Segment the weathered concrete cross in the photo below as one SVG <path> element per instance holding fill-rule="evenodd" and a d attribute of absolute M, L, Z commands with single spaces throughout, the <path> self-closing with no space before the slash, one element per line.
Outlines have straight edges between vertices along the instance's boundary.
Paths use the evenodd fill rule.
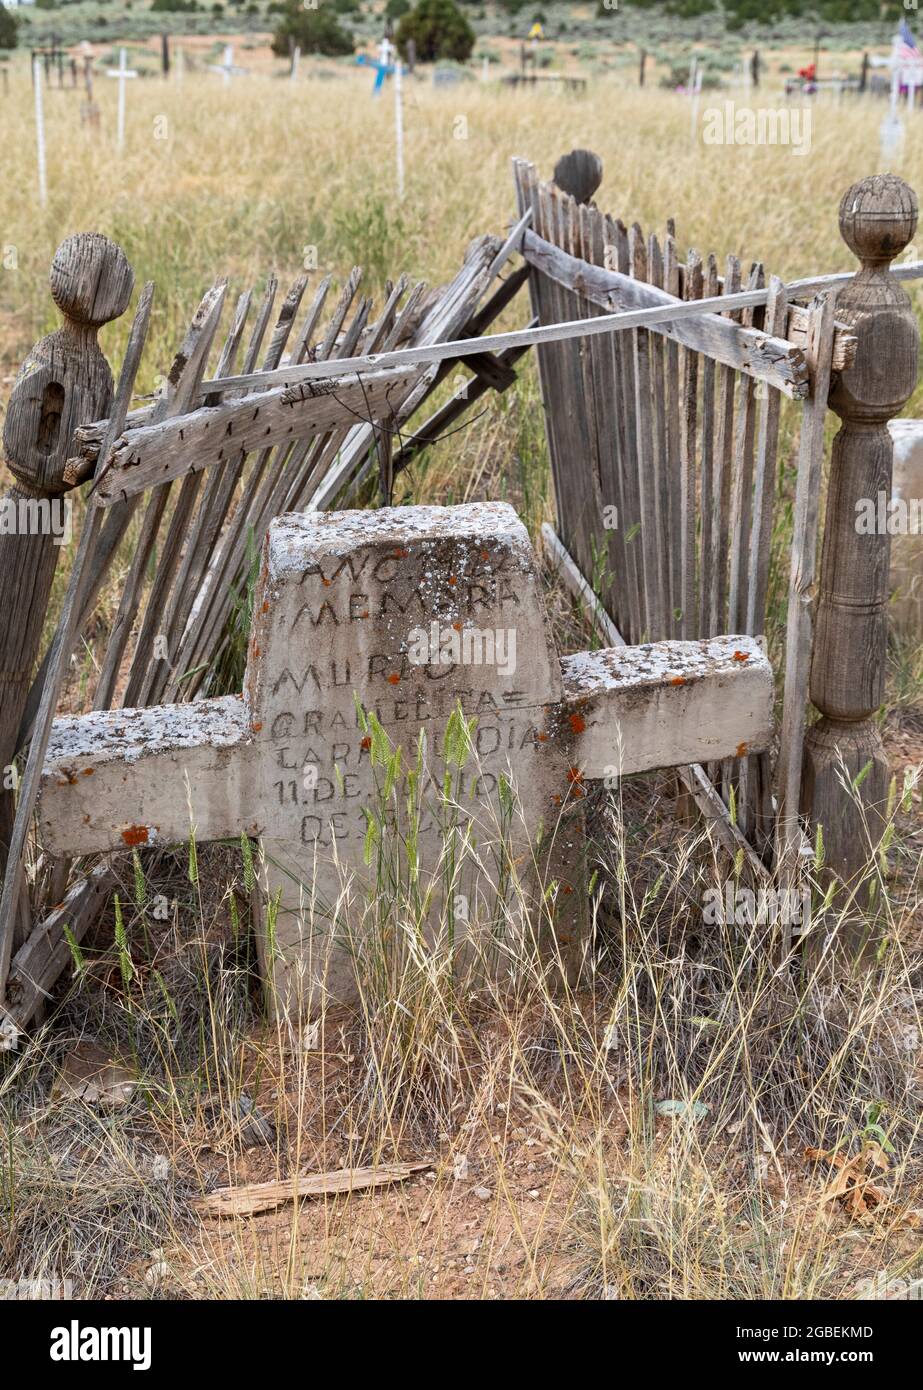
<path fill-rule="evenodd" d="M 248 69 L 237 66 L 234 62 L 233 46 L 229 44 L 224 48 L 223 61 L 219 64 L 209 64 L 209 70 L 214 72 L 221 73 L 223 77 L 223 82 L 225 86 L 229 85 L 232 77 L 238 75 L 244 75 L 248 74 Z"/>
<path fill-rule="evenodd" d="M 333 926 L 345 869 L 366 881 L 364 808 L 374 801 L 376 772 L 356 702 L 376 714 L 390 738 L 412 758 L 421 729 L 426 731 L 430 768 L 441 781 L 446 724 L 457 706 L 476 721 L 472 755 L 457 797 L 480 842 L 496 839 L 502 776 L 511 782 L 521 808 L 510 831 L 514 856 L 532 857 L 542 828 L 554 827 L 566 805 L 580 799 L 584 780 L 731 756 L 766 748 L 771 735 L 772 672 L 757 642 L 746 636 L 611 649 L 559 658 L 546 616 L 535 559 L 524 527 L 507 504 L 488 504 L 282 515 L 272 523 L 265 544 L 243 695 L 172 706 L 112 711 L 55 720 L 39 809 L 43 845 L 52 852 L 71 855 L 184 840 L 193 826 L 202 842 L 246 834 L 261 837 L 270 891 L 282 893 L 270 965 L 264 940 L 263 959 L 286 1006 L 308 1012 L 322 997 L 348 998 L 352 987 L 351 954 Z M 440 854 L 438 826 L 430 821 L 421 828 L 421 858 Z"/>

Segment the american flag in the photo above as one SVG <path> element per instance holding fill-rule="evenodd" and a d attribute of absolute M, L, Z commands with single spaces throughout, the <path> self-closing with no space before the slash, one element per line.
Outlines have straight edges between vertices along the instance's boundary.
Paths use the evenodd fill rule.
<path fill-rule="evenodd" d="M 906 19 L 901 22 L 899 33 L 900 42 L 897 50 L 899 58 L 904 61 L 919 61 L 921 57 L 920 51 L 916 44 Z"/>

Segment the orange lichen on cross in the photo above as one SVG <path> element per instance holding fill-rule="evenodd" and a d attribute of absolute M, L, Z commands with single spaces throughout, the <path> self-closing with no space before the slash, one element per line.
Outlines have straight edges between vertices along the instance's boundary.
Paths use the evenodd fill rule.
<path fill-rule="evenodd" d="M 121 832 L 121 837 L 126 845 L 130 847 L 134 847 L 149 843 L 149 827 L 142 825 L 131 825 Z"/>

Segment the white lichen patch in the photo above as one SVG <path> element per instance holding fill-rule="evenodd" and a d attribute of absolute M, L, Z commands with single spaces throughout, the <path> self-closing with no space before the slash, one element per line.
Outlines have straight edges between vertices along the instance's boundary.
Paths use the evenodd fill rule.
<path fill-rule="evenodd" d="M 564 657 L 561 662 L 566 694 L 590 696 L 608 690 L 643 689 L 650 686 L 680 686 L 710 677 L 738 674 L 744 670 L 760 669 L 770 676 L 769 662 L 758 641 L 751 636 L 730 636 L 690 642 L 668 641 L 631 647 L 611 648 Z"/>
<path fill-rule="evenodd" d="M 244 742 L 250 731 L 249 707 L 241 696 L 228 696 L 185 704 L 95 712 L 87 715 L 57 718 L 53 724 L 45 759 L 44 776 L 50 776 L 85 760 L 96 764 L 108 761 L 134 762 L 144 756 L 197 747 L 226 748 Z"/>
<path fill-rule="evenodd" d="M 462 540 L 520 552 L 523 570 L 534 570 L 534 559 L 526 529 L 509 503 L 467 503 L 450 508 L 435 506 L 383 508 L 372 511 L 313 512 L 285 513 L 271 523 L 268 542 L 268 573 L 273 581 L 304 572 L 306 559 L 319 562 L 324 557 L 339 558 L 356 551 L 382 546 L 414 548 L 428 541 Z"/>

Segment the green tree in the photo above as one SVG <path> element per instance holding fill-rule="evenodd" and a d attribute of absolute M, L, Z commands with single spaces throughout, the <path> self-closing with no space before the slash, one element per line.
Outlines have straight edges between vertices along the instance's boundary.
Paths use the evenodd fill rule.
<path fill-rule="evenodd" d="M 0 50 L 16 48 L 18 23 L 17 19 L 4 5 L 0 4 Z"/>
<path fill-rule="evenodd" d="M 410 0 L 387 0 L 385 11 L 385 18 L 394 21 L 399 20 L 410 11 L 411 7 Z"/>
<path fill-rule="evenodd" d="M 315 53 L 331 56 L 347 55 L 353 52 L 355 46 L 351 34 L 342 27 L 332 9 L 323 7 L 313 10 L 305 10 L 299 0 L 288 0 L 282 13 L 282 17 L 273 34 L 272 51 L 279 56 L 289 55 L 291 45 L 298 46 L 304 54 Z"/>
<path fill-rule="evenodd" d="M 150 10 L 158 12 L 178 12 L 189 13 L 197 11 L 200 7 L 196 0 L 153 0 Z"/>
<path fill-rule="evenodd" d="M 475 44 L 475 32 L 453 0 L 419 0 L 414 8 L 401 19 L 397 32 L 397 44 L 402 56 L 406 56 L 407 43 L 411 40 L 415 42 L 417 59 L 422 62 L 445 59 L 463 62 L 470 56 Z"/>

